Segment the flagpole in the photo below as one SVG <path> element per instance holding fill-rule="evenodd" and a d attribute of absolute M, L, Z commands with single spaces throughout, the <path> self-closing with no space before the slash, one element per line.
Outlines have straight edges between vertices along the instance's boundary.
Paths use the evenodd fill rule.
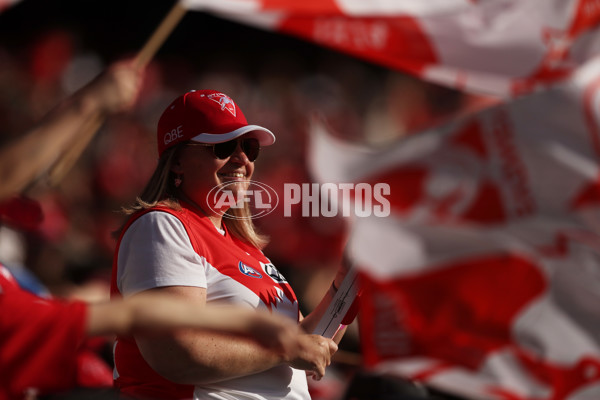
<path fill-rule="evenodd" d="M 187 9 L 182 5 L 181 1 L 177 1 L 153 33 L 139 52 L 136 58 L 135 62 L 138 67 L 141 68 L 145 67 L 153 57 L 186 13 Z"/>
<path fill-rule="evenodd" d="M 340 286 L 331 301 L 325 313 L 312 333 L 328 338 L 333 338 L 343 325 L 342 324 L 358 295 L 359 291 L 356 268 L 351 266 L 348 270 Z"/>
<path fill-rule="evenodd" d="M 71 169 L 104 122 L 106 118 L 98 111 L 85 123 L 76 139 L 57 162 L 51 166 L 48 175 L 48 184 L 54 186 L 58 184 Z M 177 1 L 138 53 L 134 61 L 135 65 L 138 69 L 142 69 L 147 66 L 150 61 L 186 13 L 187 9 L 182 5 L 181 1 Z"/>

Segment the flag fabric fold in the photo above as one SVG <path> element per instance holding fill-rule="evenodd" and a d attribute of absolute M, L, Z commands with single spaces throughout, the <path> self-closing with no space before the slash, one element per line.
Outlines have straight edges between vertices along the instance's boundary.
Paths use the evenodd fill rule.
<path fill-rule="evenodd" d="M 314 178 L 321 183 L 389 183 L 390 215 L 385 218 L 374 216 L 354 218 L 348 248 L 361 271 L 361 341 L 367 366 L 422 382 L 473 399 L 547 400 L 600 398 L 600 233 L 600 152 L 598 147 L 600 120 L 600 59 L 587 63 L 568 81 L 542 93 L 533 94 L 425 132 L 405 138 L 396 145 L 379 150 L 352 146 L 328 135 L 323 124 L 314 123 L 310 165 Z"/>
<path fill-rule="evenodd" d="M 511 98 L 561 81 L 600 50 L 600 37 L 598 33 L 600 18 L 600 6 L 597 0 L 440 0 L 423 2 L 408 0 L 382 0 L 375 2 L 352 0 L 294 1 L 288 0 L 182 0 L 185 7 L 214 13 L 220 16 L 272 31 L 291 35 L 393 69 L 404 71 L 428 81 L 463 90 Z"/>
<path fill-rule="evenodd" d="M 0 13 L 4 11 L 21 1 L 22 0 L 0 0 Z"/>

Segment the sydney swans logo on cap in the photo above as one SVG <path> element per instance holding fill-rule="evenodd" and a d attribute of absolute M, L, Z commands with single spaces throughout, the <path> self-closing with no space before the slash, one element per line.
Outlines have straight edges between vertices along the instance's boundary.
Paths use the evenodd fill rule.
<path fill-rule="evenodd" d="M 207 95 L 209 99 L 219 104 L 222 111 L 226 110 L 230 112 L 235 118 L 236 114 L 236 109 L 235 104 L 232 99 L 228 96 L 222 93 L 215 93 Z"/>

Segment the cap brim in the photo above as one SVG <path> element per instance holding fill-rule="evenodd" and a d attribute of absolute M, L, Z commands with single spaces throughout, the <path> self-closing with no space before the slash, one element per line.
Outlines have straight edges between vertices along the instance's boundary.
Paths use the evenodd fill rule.
<path fill-rule="evenodd" d="M 192 138 L 191 140 L 196 142 L 209 144 L 220 143 L 232 140 L 243 135 L 247 135 L 257 139 L 262 147 L 272 145 L 275 141 L 275 135 L 269 130 L 260 126 L 254 125 L 248 125 L 230 132 L 222 134 L 216 134 L 202 133 Z"/>

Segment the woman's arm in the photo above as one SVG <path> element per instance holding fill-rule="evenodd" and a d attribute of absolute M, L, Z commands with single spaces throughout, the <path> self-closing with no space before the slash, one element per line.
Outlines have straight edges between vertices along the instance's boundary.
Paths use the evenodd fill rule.
<path fill-rule="evenodd" d="M 318 380 L 324 375 L 326 366 L 330 364 L 331 355 L 338 349 L 333 341 L 318 336 L 302 334 L 297 337 L 296 345 L 287 353 L 269 351 L 263 346 L 249 339 L 224 333 L 181 330 L 169 335 L 152 335 L 138 334 L 134 336 L 144 358 L 159 374 L 176 383 L 200 385 L 252 374 L 266 370 L 280 364 L 287 364 L 295 368 L 312 371 Z M 206 290 L 202 288 L 175 286 L 149 290 L 149 292 L 168 294 L 181 299 L 199 310 L 207 310 L 211 307 L 206 307 Z"/>

